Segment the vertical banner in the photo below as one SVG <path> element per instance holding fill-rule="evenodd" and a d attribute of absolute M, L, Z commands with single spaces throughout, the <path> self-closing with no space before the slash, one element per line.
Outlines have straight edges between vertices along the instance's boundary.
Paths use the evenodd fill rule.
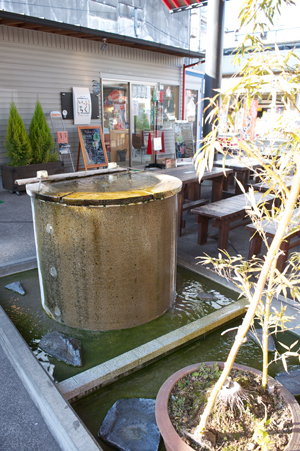
<path fill-rule="evenodd" d="M 245 99 L 244 106 L 244 110 L 242 126 L 241 131 L 241 139 L 255 139 L 255 130 L 257 114 L 258 106 L 258 100 L 253 100 L 252 98 L 250 105 L 250 109 L 249 111 L 247 99 L 246 101 Z"/>
<path fill-rule="evenodd" d="M 73 87 L 73 104 L 74 120 L 74 124 L 82 125 L 86 125 L 90 124 L 91 118 L 91 109 L 92 111 L 91 102 L 91 98 L 90 93 L 88 88 Z"/>
<path fill-rule="evenodd" d="M 226 134 L 228 131 L 228 117 L 229 101 L 226 105 L 222 102 L 220 110 L 219 123 L 219 130 L 220 134 Z"/>

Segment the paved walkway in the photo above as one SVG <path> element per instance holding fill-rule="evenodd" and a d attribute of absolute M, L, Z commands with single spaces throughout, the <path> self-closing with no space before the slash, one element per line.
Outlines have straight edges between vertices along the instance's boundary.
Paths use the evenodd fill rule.
<path fill-rule="evenodd" d="M 55 385 L 38 362 L 17 330 L 0 306 L 0 425 L 0 450 L 7 451 L 87 451 L 99 451 L 100 447 L 86 428 L 80 421 L 70 405 L 59 392 Z M 7 191 L 0 191 L 0 225 L 0 277 L 30 269 L 36 268 L 36 257 L 30 201 L 30 197 L 25 194 L 18 196 Z"/>

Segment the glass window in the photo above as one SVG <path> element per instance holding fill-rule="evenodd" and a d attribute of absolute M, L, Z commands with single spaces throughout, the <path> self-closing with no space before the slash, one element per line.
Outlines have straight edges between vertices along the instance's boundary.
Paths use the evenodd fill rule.
<path fill-rule="evenodd" d="M 170 85 L 160 85 L 160 91 L 156 84 L 131 83 L 131 122 L 129 127 L 129 106 L 128 101 L 129 83 L 119 82 L 108 80 L 103 80 L 103 130 L 106 148 L 109 161 L 116 162 L 121 166 L 143 166 L 149 164 L 152 160 L 152 155 L 147 153 L 147 149 L 149 133 L 167 128 L 172 128 L 177 117 L 178 113 L 178 87 Z M 132 131 L 132 150 L 129 146 L 129 129 Z"/>
<path fill-rule="evenodd" d="M 163 113 L 163 128 L 170 128 L 174 127 L 174 123 L 178 118 L 178 86 L 168 85 L 162 85 L 161 88 L 163 92 L 163 101 L 162 105 Z"/>
<path fill-rule="evenodd" d="M 185 117 L 187 121 L 192 123 L 193 137 L 193 142 L 196 143 L 197 141 L 197 135 L 198 113 L 198 89 L 186 89 L 185 96 Z"/>
<path fill-rule="evenodd" d="M 136 84 L 132 84 L 132 165 L 143 165 L 151 163 L 151 154 L 147 155 L 147 149 L 149 132 L 157 130 L 161 130 L 167 128 L 172 128 L 177 117 L 178 111 L 178 87 L 170 85 L 160 85 L 160 91 L 156 85 Z"/>
<path fill-rule="evenodd" d="M 128 166 L 129 156 L 129 120 L 128 97 L 128 83 L 120 83 L 113 81 L 103 81 L 103 130 L 106 148 L 109 161 L 116 162 L 120 165 Z"/>
<path fill-rule="evenodd" d="M 151 160 L 151 155 L 147 155 L 147 149 L 149 132 L 155 130 L 154 119 L 154 106 L 153 95 L 155 87 L 154 85 L 138 84 L 132 84 L 132 165 L 141 165 L 148 164 Z"/>

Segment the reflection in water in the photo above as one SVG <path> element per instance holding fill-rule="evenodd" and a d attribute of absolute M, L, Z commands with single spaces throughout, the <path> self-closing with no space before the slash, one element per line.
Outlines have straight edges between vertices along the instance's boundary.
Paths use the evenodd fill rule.
<path fill-rule="evenodd" d="M 233 302 L 237 299 L 237 294 L 221 288 L 222 292 L 217 291 L 210 281 L 181 268 L 177 268 L 176 299 L 171 308 L 162 316 L 148 323 L 128 329 L 113 331 L 97 332 L 75 329 L 56 322 L 47 316 L 41 305 L 37 271 L 35 270 L 2 279 L 0 287 L 0 303 L 33 351 L 37 350 L 39 341 L 46 333 L 57 331 L 81 340 L 84 354 L 83 359 L 84 366 L 80 369 L 69 366 L 50 357 L 50 363 L 55 365 L 54 378 L 59 381 L 72 376 L 80 372 L 119 355 L 202 317 Z M 26 292 L 26 296 L 20 296 L 5 289 L 5 285 L 15 280 L 21 282 Z M 200 291 L 212 294 L 215 299 L 200 300 L 196 297 Z"/>
<path fill-rule="evenodd" d="M 129 173 L 117 173 L 100 175 L 96 175 L 85 177 L 78 179 L 73 179 L 57 182 L 46 183 L 42 185 L 42 189 L 40 190 L 40 194 L 54 194 L 60 192 L 92 192 L 96 193 L 107 192 L 113 192 L 139 190 L 149 190 L 159 183 L 159 179 L 153 175 L 144 173 Z"/>

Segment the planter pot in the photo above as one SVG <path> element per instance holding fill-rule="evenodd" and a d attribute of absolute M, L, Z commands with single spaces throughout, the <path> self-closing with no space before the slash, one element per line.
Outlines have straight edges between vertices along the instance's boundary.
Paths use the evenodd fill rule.
<path fill-rule="evenodd" d="M 168 413 L 168 405 L 170 393 L 177 382 L 183 377 L 197 370 L 200 364 L 199 363 L 184 368 L 178 371 L 168 378 L 159 390 L 156 400 L 155 413 L 157 425 L 163 438 L 165 445 L 167 451 L 194 451 L 190 446 L 185 443 L 177 433 L 171 422 Z M 270 382 L 274 385 L 278 386 L 279 390 L 287 405 L 289 405 L 292 417 L 293 428 L 290 440 L 284 451 L 300 451 L 300 407 L 293 395 L 278 382 L 274 379 L 268 376 Z M 237 369 L 245 371 L 249 371 L 258 375 L 262 375 L 261 371 L 242 365 L 234 364 L 232 369 Z M 204 362 L 205 365 L 212 366 L 214 362 Z M 217 362 L 219 367 L 224 367 L 224 362 Z"/>
<path fill-rule="evenodd" d="M 36 177 L 36 172 L 42 170 L 46 170 L 49 175 L 59 174 L 64 172 L 64 163 L 59 160 L 59 161 L 42 164 L 34 164 L 23 166 L 19 166 L 15 167 L 6 165 L 1 165 L 2 182 L 3 188 L 8 190 L 13 193 L 14 191 L 18 194 L 26 190 L 26 185 L 16 185 L 14 180 Z"/>

